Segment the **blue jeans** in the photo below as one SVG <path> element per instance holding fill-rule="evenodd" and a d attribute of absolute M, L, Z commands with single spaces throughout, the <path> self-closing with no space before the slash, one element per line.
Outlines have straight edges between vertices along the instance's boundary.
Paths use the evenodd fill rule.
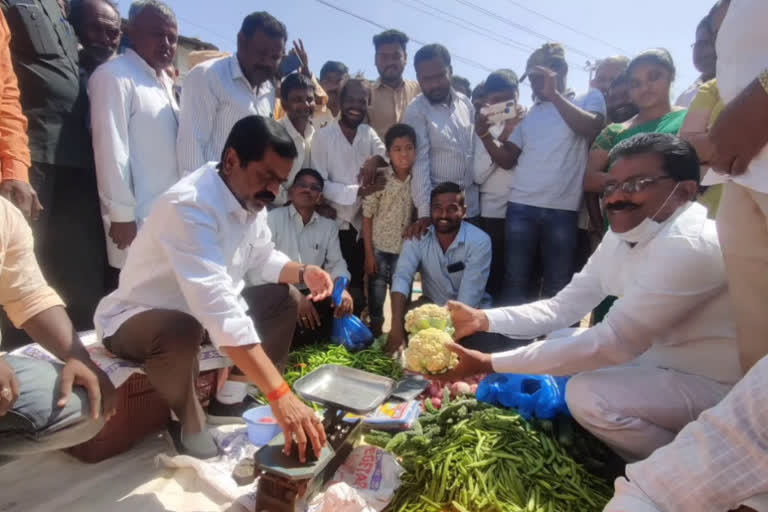
<path fill-rule="evenodd" d="M 516 305 L 528 303 L 539 298 L 539 292 L 545 297 L 551 297 L 555 295 L 569 283 L 574 273 L 578 243 L 578 212 L 536 207 L 515 203 L 508 203 L 506 223 L 506 262 L 503 305 Z M 540 288 L 533 278 L 537 267 L 537 257 L 540 257 L 543 282 Z"/>
<path fill-rule="evenodd" d="M 380 335 L 384 320 L 384 305 L 386 300 L 387 288 L 391 285 L 399 255 L 382 251 L 376 250 L 375 253 L 378 270 L 376 274 L 369 276 L 369 312 L 371 319 L 371 328 L 375 335 Z"/>
<path fill-rule="evenodd" d="M 60 449 L 83 443 L 96 435 L 104 425 L 103 416 L 95 421 L 90 416 L 90 405 L 85 388 L 74 385 L 69 401 L 65 407 L 59 408 L 56 404 L 60 396 L 61 376 L 62 365 L 23 357 L 5 356 L 5 360 L 14 371 L 19 383 L 20 396 L 8 413 L 0 418 L 0 455 L 17 456 Z"/>

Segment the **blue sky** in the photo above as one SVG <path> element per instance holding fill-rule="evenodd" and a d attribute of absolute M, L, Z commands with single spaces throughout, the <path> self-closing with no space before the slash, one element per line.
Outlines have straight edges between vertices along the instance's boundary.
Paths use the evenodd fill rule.
<path fill-rule="evenodd" d="M 685 89 L 698 75 L 691 61 L 691 49 L 696 25 L 715 0 L 537 0 L 388 0 L 376 2 L 353 0 L 322 0 L 387 27 L 396 28 L 425 43 L 439 42 L 448 47 L 454 57 L 454 72 L 469 78 L 473 86 L 487 76 L 488 71 L 457 59 L 462 56 L 490 69 L 509 67 L 521 74 L 530 51 L 548 40 L 565 43 L 570 70 L 568 85 L 577 91 L 584 91 L 588 84 L 588 74 L 583 69 L 587 60 L 622 53 L 631 56 L 648 47 L 662 46 L 672 51 L 678 70 L 678 78 L 673 87 L 673 96 Z M 310 65 L 316 73 L 326 60 L 342 60 L 353 72 L 362 71 L 369 78 L 376 78 L 371 37 L 381 29 L 342 13 L 314 0 L 165 0 L 177 13 L 181 33 L 211 42 L 226 51 L 234 51 L 237 31 L 244 16 L 254 10 L 266 10 L 286 24 L 290 38 L 302 38 L 310 56 Z M 408 53 L 411 57 L 420 46 L 411 41 Z M 405 76 L 416 79 L 413 68 L 409 62 Z M 129 0 L 120 0 L 121 10 L 127 15 Z M 463 24 L 464 29 L 444 20 Z"/>

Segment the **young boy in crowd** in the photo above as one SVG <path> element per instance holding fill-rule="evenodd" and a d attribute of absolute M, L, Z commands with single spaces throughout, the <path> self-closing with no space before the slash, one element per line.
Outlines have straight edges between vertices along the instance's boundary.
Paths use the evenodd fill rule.
<path fill-rule="evenodd" d="M 376 337 L 381 335 L 384 318 L 383 309 L 386 298 L 387 288 L 392 282 L 392 278 L 403 243 L 403 233 L 413 220 L 413 209 L 410 192 L 411 180 L 411 172 L 416 156 L 416 133 L 411 126 L 404 124 L 395 124 L 385 134 L 385 146 L 391 167 L 384 190 L 375 193 L 365 198 L 363 205 L 363 234 L 365 250 L 365 272 L 368 277 L 369 312 L 371 319 L 371 327 Z"/>

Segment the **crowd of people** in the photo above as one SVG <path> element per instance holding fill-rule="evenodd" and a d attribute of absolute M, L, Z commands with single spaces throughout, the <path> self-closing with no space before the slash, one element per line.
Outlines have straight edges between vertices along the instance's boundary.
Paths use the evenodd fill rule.
<path fill-rule="evenodd" d="M 83 347 L 77 332 L 95 328 L 102 345 L 117 356 L 144 364 L 146 375 L 173 412 L 177 444 L 184 453 L 205 459 L 218 453 L 205 422 L 234 421 L 253 404 L 246 390 L 250 381 L 265 393 L 290 445 L 295 441 L 301 458 L 325 444 L 325 431 L 313 412 L 296 397 L 280 375 L 292 347 L 328 340 L 333 319 L 353 313 L 365 319 L 376 336 L 384 334 L 386 301 L 392 303 L 386 349 L 395 354 L 407 344 L 404 318 L 409 308 L 429 302 L 449 307 L 455 324 L 459 365 L 447 377 L 493 372 L 571 375 L 566 398 L 573 418 L 630 463 L 607 511 L 768 509 L 766 411 L 768 304 L 768 38 L 760 20 L 768 20 L 768 4 L 759 0 L 720 0 L 694 28 L 693 61 L 701 76 L 673 103 L 670 90 L 677 74 L 671 54 L 663 48 L 601 59 L 584 94 L 570 89 L 565 46 L 548 42 L 533 52 L 521 72 L 500 68 L 474 87 L 453 73 L 450 50 L 440 44 L 423 45 L 412 57 L 417 82 L 402 77 L 409 60 L 407 34 L 389 29 L 372 37 L 378 79 L 351 76 L 343 61 L 327 61 L 315 76 L 301 39 L 287 52 L 287 26 L 265 11 L 246 15 L 237 34 L 237 52 L 201 61 L 177 84 L 178 21 L 172 9 L 160 0 L 135 0 L 125 24 L 112 0 L 0 0 L 0 298 L 5 346 L 35 341 L 52 352 L 63 364 L 4 355 L 0 360 L 0 454 L 18 455 L 67 447 L 93 437 L 114 411 L 114 388 Z M 212 343 L 235 363 L 205 413 L 194 391 L 202 343 Z M 528 110 L 520 105 L 520 84 L 527 80 L 535 100 Z M 338 285 L 347 286 L 337 304 L 330 297 Z M 572 329 L 591 314 L 591 327 Z"/>

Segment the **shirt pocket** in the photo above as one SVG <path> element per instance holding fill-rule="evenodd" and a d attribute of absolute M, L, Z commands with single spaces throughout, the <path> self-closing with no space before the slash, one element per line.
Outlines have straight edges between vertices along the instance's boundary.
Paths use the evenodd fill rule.
<path fill-rule="evenodd" d="M 6 17 L 12 32 L 11 44 L 16 52 L 40 56 L 54 56 L 58 54 L 59 47 L 54 33 L 54 29 L 48 21 L 46 15 L 40 6 L 35 4 L 30 0 L 8 0 L 7 5 Z"/>

